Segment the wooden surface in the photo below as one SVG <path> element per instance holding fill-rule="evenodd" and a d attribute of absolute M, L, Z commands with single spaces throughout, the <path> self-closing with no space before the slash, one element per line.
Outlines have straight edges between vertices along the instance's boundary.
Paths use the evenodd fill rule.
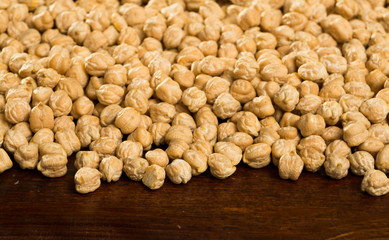
<path fill-rule="evenodd" d="M 374 238 L 389 239 L 389 196 L 379 197 L 371 197 L 360 191 L 361 178 L 351 175 L 340 181 L 331 180 L 322 173 L 314 174 L 304 172 L 296 183 L 279 179 L 277 169 L 272 166 L 257 170 L 239 164 L 237 172 L 230 178 L 225 180 L 214 179 L 209 172 L 194 178 L 186 185 L 174 185 L 167 180 L 162 189 L 155 191 L 148 190 L 141 183 L 130 181 L 124 174 L 118 183 L 104 183 L 96 192 L 86 195 L 77 194 L 74 189 L 73 176 L 75 172 L 72 160 L 68 163 L 69 171 L 66 176 L 58 179 L 50 179 L 43 177 L 38 171 L 23 171 L 16 167 L 0 175 L 0 239 L 36 239 L 112 239 L 251 239 L 255 238 L 294 239 L 370 239 Z"/>

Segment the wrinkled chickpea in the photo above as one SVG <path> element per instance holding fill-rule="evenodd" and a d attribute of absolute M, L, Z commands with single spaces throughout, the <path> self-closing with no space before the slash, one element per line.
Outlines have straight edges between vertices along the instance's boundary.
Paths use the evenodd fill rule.
<path fill-rule="evenodd" d="M 144 175 L 142 179 L 143 184 L 152 190 L 155 190 L 161 188 L 164 182 L 166 175 L 165 169 L 157 165 L 153 165 L 146 167 Z"/>
<path fill-rule="evenodd" d="M 123 161 L 114 156 L 107 156 L 102 159 L 99 166 L 99 169 L 102 174 L 102 179 L 108 182 L 114 181 L 112 182 L 114 182 L 118 181 L 122 174 L 123 166 Z"/>
<path fill-rule="evenodd" d="M 81 167 L 76 173 L 74 177 L 74 180 L 76 187 L 75 187 L 77 192 L 84 194 L 88 193 L 93 192 L 99 188 L 101 183 L 100 178 L 102 177 L 102 173 L 100 173 L 97 169 L 93 168 L 85 167 Z"/>
<path fill-rule="evenodd" d="M 11 160 L 6 151 L 2 148 L 0 150 L 0 173 L 1 173 L 11 168 L 12 168 L 13 164 Z"/>

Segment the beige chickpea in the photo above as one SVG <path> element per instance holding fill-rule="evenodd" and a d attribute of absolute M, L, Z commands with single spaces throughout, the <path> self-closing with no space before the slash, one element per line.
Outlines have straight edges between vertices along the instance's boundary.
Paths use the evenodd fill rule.
<path fill-rule="evenodd" d="M 7 103 L 11 101 L 9 100 L 15 100 L 24 101 L 29 103 L 30 102 L 32 97 L 32 93 L 33 89 L 32 89 L 27 86 L 22 84 L 22 82 L 20 82 L 20 85 L 10 88 L 7 92 L 5 96 Z"/>
<path fill-rule="evenodd" d="M 169 164 L 169 158 L 166 152 L 161 149 L 157 148 L 158 149 L 151 150 L 147 152 L 146 151 L 145 157 L 149 163 L 149 165 L 153 165 L 154 164 L 160 166 L 164 168 Z"/>
<path fill-rule="evenodd" d="M 209 55 L 216 56 L 218 53 L 218 45 L 216 41 L 210 40 L 208 41 L 204 41 L 200 43 L 198 47 L 201 52 L 202 52 L 204 56 L 211 56 Z M 221 44 L 220 48 L 222 46 Z M 220 54 L 219 57 L 221 57 Z M 237 53 L 236 54 L 237 56 Z"/>
<path fill-rule="evenodd" d="M 200 90 L 196 87 L 192 87 L 185 90 L 182 95 L 182 101 L 188 108 L 191 112 L 197 112 L 200 108 L 206 104 L 207 99 L 206 95 L 204 91 Z"/>
<path fill-rule="evenodd" d="M 317 112 L 317 113 L 323 117 L 327 125 L 336 125 L 340 119 L 341 116 L 343 112 L 341 105 L 338 102 L 334 101 L 327 101 L 323 103 L 322 103 L 319 108 Z"/>
<path fill-rule="evenodd" d="M 145 21 L 145 24 L 143 28 L 144 33 L 149 37 L 152 37 L 158 40 L 162 40 L 163 36 L 164 33 L 167 28 L 165 18 L 161 15 L 157 15 L 157 16 L 149 18 Z"/>
<path fill-rule="evenodd" d="M 297 150 L 301 150 L 305 148 L 311 148 L 316 150 L 320 152 L 324 152 L 326 148 L 326 144 L 324 140 L 321 136 L 316 135 L 312 135 L 302 139 L 301 140 L 297 146 Z"/>
<path fill-rule="evenodd" d="M 388 145 L 385 145 L 385 147 L 381 149 L 378 153 L 376 157 L 375 164 L 376 168 L 386 173 L 389 171 L 389 168 L 387 159 L 388 149 L 389 149 Z"/>
<path fill-rule="evenodd" d="M 237 127 L 235 123 L 233 122 L 226 122 L 218 125 L 217 133 L 218 137 L 218 142 L 223 141 L 234 134 L 236 131 L 237 133 Z"/>
<path fill-rule="evenodd" d="M 285 111 L 292 111 L 298 103 L 299 99 L 299 93 L 296 88 L 288 84 L 284 84 L 280 89 L 274 96 L 273 100 L 275 104 Z"/>
<path fill-rule="evenodd" d="M 346 158 L 335 155 L 329 155 L 331 156 L 326 156 L 326 159 L 323 165 L 324 165 L 325 170 L 327 175 L 331 177 L 331 178 L 338 179 L 344 178 L 348 174 L 348 170 L 350 166 L 350 161 Z"/>
<path fill-rule="evenodd" d="M 182 94 L 182 92 L 178 83 L 169 78 L 167 78 L 159 84 L 156 88 L 156 93 L 157 97 L 163 101 L 168 103 L 173 104 L 177 103 L 181 98 Z"/>
<path fill-rule="evenodd" d="M 122 100 L 124 95 L 124 90 L 122 87 L 112 84 L 104 84 L 96 91 L 97 99 L 98 99 L 100 103 L 107 105 L 115 104 L 119 104 Z"/>
<path fill-rule="evenodd" d="M 141 114 L 140 119 L 139 127 L 142 127 L 149 130 L 150 127 L 152 123 L 152 119 L 148 116 L 146 115 L 142 115 Z"/>
<path fill-rule="evenodd" d="M 379 196 L 387 194 L 389 191 L 389 181 L 385 173 L 379 170 L 369 169 L 366 173 L 362 181 L 361 186 L 361 190 L 366 192 L 373 196 Z"/>
<path fill-rule="evenodd" d="M 68 156 L 69 156 L 74 152 L 76 152 L 80 150 L 81 146 L 80 140 L 78 138 L 75 132 L 69 129 L 65 129 L 63 130 L 61 129 L 56 132 L 54 137 L 55 137 L 56 142 L 57 142 L 62 145 Z"/>
<path fill-rule="evenodd" d="M 213 105 L 212 109 L 216 115 L 217 116 L 223 119 L 225 119 L 231 117 L 238 111 L 241 109 L 241 105 L 230 93 L 222 92 L 216 99 Z"/>
<path fill-rule="evenodd" d="M 342 125 L 345 126 L 350 124 L 351 123 L 361 123 L 363 124 L 365 128 L 369 128 L 371 125 L 370 121 L 361 113 L 359 112 L 347 112 L 341 115 L 342 122 Z"/>
<path fill-rule="evenodd" d="M 243 162 L 249 165 L 250 167 L 255 168 L 261 168 L 267 166 L 270 162 L 271 158 L 270 157 L 271 150 L 270 146 L 265 143 L 258 143 L 251 145 L 246 148 L 243 155 Z"/>
<path fill-rule="evenodd" d="M 120 144 L 122 140 L 123 136 L 123 135 L 120 129 L 113 125 L 109 125 L 106 127 L 102 127 L 100 130 L 100 137 L 108 137 L 113 139 L 117 141 L 117 144 Z M 97 128 L 99 128 L 98 126 Z"/>
<path fill-rule="evenodd" d="M 302 148 L 299 152 L 299 154 L 301 158 L 304 163 L 305 169 L 310 172 L 317 172 L 324 163 L 325 161 L 325 157 L 323 153 L 314 148 L 310 147 L 305 147 L 307 148 Z"/>
<path fill-rule="evenodd" d="M 94 151 L 79 151 L 78 153 L 77 151 L 75 162 L 74 160 L 74 165 L 76 169 L 80 169 L 86 167 L 91 168 L 98 169 L 100 161 L 98 153 Z"/>
<path fill-rule="evenodd" d="M 119 112 L 123 109 L 120 105 L 116 104 L 111 104 L 113 105 L 106 106 L 101 112 L 99 118 L 100 116 L 100 121 L 102 126 L 107 126 L 114 123 L 116 117 Z"/>
<path fill-rule="evenodd" d="M 174 105 L 168 103 L 162 102 L 160 103 L 150 105 L 149 110 L 150 116 L 154 123 L 155 122 L 159 122 L 170 123 L 174 117 L 176 113 L 176 111 Z"/>
<path fill-rule="evenodd" d="M 279 168 L 279 174 L 282 179 L 290 179 L 296 181 L 299 177 L 303 169 L 304 165 L 304 163 L 298 154 L 294 151 L 290 151 L 282 155 L 279 161 L 278 170 Z"/>
<path fill-rule="evenodd" d="M 259 130 L 260 132 L 261 127 L 260 123 L 256 115 L 251 112 L 244 112 L 240 118 L 238 120 L 236 124 L 238 131 L 247 133 L 253 136 L 258 136 Z"/>
<path fill-rule="evenodd" d="M 101 183 L 100 178 L 102 177 L 102 173 L 100 173 L 97 169 L 93 168 L 85 167 L 81 167 L 76 173 L 74 177 L 74 180 L 76 187 L 75 187 L 77 192 L 84 194 L 88 193 L 93 192 L 99 188 Z"/>
<path fill-rule="evenodd" d="M 345 58 L 341 56 L 334 54 L 329 54 L 331 55 L 326 55 L 322 57 L 321 57 L 320 61 L 326 68 L 328 73 L 338 73 L 342 74 L 346 72 L 347 68 L 347 62 Z"/>
<path fill-rule="evenodd" d="M 119 111 L 115 119 L 115 126 L 117 126 L 124 134 L 128 134 L 132 132 L 138 127 L 140 120 L 140 113 L 136 110 L 135 109 L 130 107 L 126 107 Z"/>
<path fill-rule="evenodd" d="M 64 90 L 57 90 L 52 94 L 51 95 L 49 101 L 49 105 L 52 110 L 55 117 L 64 116 L 69 114 L 71 110 L 72 106 L 72 100 Z"/>
<path fill-rule="evenodd" d="M 33 132 L 37 132 L 39 130 L 43 128 L 46 128 L 53 129 L 54 125 L 54 117 L 52 109 L 48 106 L 41 103 L 40 103 L 31 110 L 30 117 L 29 116 L 30 127 Z"/>
<path fill-rule="evenodd" d="M 208 167 L 207 160 L 207 156 L 203 153 L 201 151 L 195 150 L 189 150 L 189 149 L 185 151 L 183 155 L 183 159 L 191 166 L 191 174 L 194 176 L 196 176 L 204 172 L 205 172 Z"/>
<path fill-rule="evenodd" d="M 196 126 L 196 124 L 192 116 L 187 113 L 183 112 L 181 113 L 177 113 L 172 122 L 172 125 L 183 125 L 191 129 L 192 131 L 195 130 Z"/>
<path fill-rule="evenodd" d="M 177 63 L 186 67 L 190 67 L 191 65 L 191 64 L 204 58 L 204 54 L 196 47 L 193 46 L 189 47 L 188 47 L 179 52 L 177 56 Z"/>
<path fill-rule="evenodd" d="M 71 116 L 59 116 L 61 117 L 56 117 L 54 121 L 54 125 L 53 132 L 55 132 L 61 129 L 69 129 L 75 131 L 76 129 L 75 123 L 73 121 L 73 117 Z"/>
<path fill-rule="evenodd" d="M 104 157 L 101 161 L 99 167 L 99 169 L 102 174 L 102 179 L 108 182 L 112 182 L 111 181 L 115 182 L 119 180 L 121 176 L 123 168 L 123 161 L 114 156 L 107 156 L 109 157 Z"/>
<path fill-rule="evenodd" d="M 264 67 L 260 72 L 262 80 L 267 81 L 274 81 L 280 84 L 286 83 L 288 71 L 287 67 L 282 64 L 277 63 L 275 64 L 269 64 Z"/>
<path fill-rule="evenodd" d="M 146 129 L 142 127 L 138 127 L 137 129 L 128 136 L 127 140 L 132 141 L 138 142 L 142 144 L 142 145 L 145 150 L 149 150 L 151 147 L 152 142 L 153 144 L 153 138 L 151 133 Z"/>
<path fill-rule="evenodd" d="M 242 149 L 233 143 L 229 142 L 217 142 L 214 147 L 214 152 L 217 153 L 223 154 L 228 158 L 229 158 L 234 166 L 238 165 L 240 162 L 242 158 Z"/>
<path fill-rule="evenodd" d="M 73 103 L 71 112 L 70 112 L 72 116 L 76 119 L 84 115 L 89 115 L 93 113 L 95 107 L 93 102 L 87 97 L 85 96 L 81 96 Z"/>
<path fill-rule="evenodd" d="M 381 122 L 386 119 L 386 117 L 389 111 L 389 109 L 385 101 L 379 98 L 372 98 L 363 102 L 360 107 L 360 111 L 373 123 L 377 123 Z"/>
<path fill-rule="evenodd" d="M 37 165 L 38 161 L 38 144 L 33 143 L 29 143 L 29 144 L 22 145 L 17 148 L 14 154 L 14 158 L 17 163 L 19 164 L 20 168 L 25 169 L 35 169 Z"/>
<path fill-rule="evenodd" d="M 256 62 L 254 57 L 251 55 L 247 56 L 245 56 L 239 57 L 235 64 L 233 72 L 233 76 L 236 78 L 240 79 L 249 80 L 253 79 L 258 73 L 259 69 L 258 63 Z"/>
<path fill-rule="evenodd" d="M 0 92 L 4 94 L 10 89 L 17 86 L 20 82 L 21 81 L 18 75 L 8 72 L 6 73 L 0 74 Z"/>
<path fill-rule="evenodd" d="M 132 180 L 135 181 L 141 181 L 145 173 L 146 169 L 149 165 L 148 161 L 146 159 L 138 157 L 130 157 L 123 159 L 124 164 L 123 169 L 123 170 L 128 177 Z"/>
<path fill-rule="evenodd" d="M 384 148 L 384 143 L 378 139 L 374 137 L 368 137 L 362 144 L 358 146 L 358 150 L 369 152 L 371 155 L 376 156 L 376 155 L 380 150 Z"/>
<path fill-rule="evenodd" d="M 47 128 L 43 128 L 35 132 L 35 133 L 31 139 L 30 143 L 35 143 L 39 145 L 43 143 L 50 142 L 54 142 L 54 134 L 52 130 Z"/>
<path fill-rule="evenodd" d="M 221 58 L 236 58 L 238 55 L 238 51 L 235 45 L 231 43 L 223 43 L 225 44 L 221 44 L 217 52 L 218 53 L 217 56 Z"/>
<path fill-rule="evenodd" d="M 230 176 L 236 171 L 236 167 L 234 166 L 229 158 L 222 154 L 218 153 L 214 153 L 209 156 L 208 160 L 208 164 L 210 168 L 211 174 L 215 177 L 220 179 L 224 179 Z"/>
<path fill-rule="evenodd" d="M 155 123 L 152 123 L 149 129 L 150 132 L 153 138 L 153 143 L 157 146 L 158 146 L 165 142 L 164 138 L 170 127 L 171 126 L 167 123 L 159 122 Z"/>
<path fill-rule="evenodd" d="M 1 148 L 0 151 L 0 173 L 2 173 L 7 170 L 11 168 L 12 168 L 13 164 L 10 158 L 5 150 Z"/>
<path fill-rule="evenodd" d="M 354 147 L 352 146 L 357 146 L 364 142 L 368 137 L 369 135 L 369 133 L 365 126 L 361 123 L 351 123 L 343 127 L 343 139 L 347 142 L 349 146 Z"/>
<path fill-rule="evenodd" d="M 60 74 L 65 74 L 67 70 L 71 67 L 71 59 L 68 57 L 61 55 L 61 53 L 56 53 L 50 56 L 49 57 L 48 62 L 48 66 L 53 69 L 57 71 Z"/>
<path fill-rule="evenodd" d="M 181 140 L 174 140 L 170 142 L 168 147 L 166 150 L 166 152 L 170 159 L 181 159 L 183 155 L 184 152 L 188 149 L 189 149 L 189 145 L 185 142 Z"/>
<path fill-rule="evenodd" d="M 60 75 L 53 69 L 49 68 L 41 68 L 37 73 L 37 77 L 36 75 L 38 85 L 44 87 L 54 88 L 58 83 L 60 79 Z"/>
<path fill-rule="evenodd" d="M 80 130 L 83 126 L 90 125 L 92 125 L 96 127 L 100 130 L 101 129 L 100 122 L 99 118 L 95 116 L 91 115 L 85 115 L 81 117 L 77 120 L 77 125 L 75 129 L 76 132 Z M 70 118 L 66 120 L 68 121 L 69 120 L 73 121 L 73 117 L 69 117 Z M 65 126 L 69 124 L 70 123 L 65 123 Z"/>
<path fill-rule="evenodd" d="M 56 90 L 64 90 L 72 100 L 73 101 L 74 101 L 78 98 L 84 95 L 83 87 L 82 86 L 76 79 L 70 78 L 61 78 L 57 85 Z"/>
<path fill-rule="evenodd" d="M 166 171 L 167 175 L 171 181 L 175 184 L 181 184 L 181 183 L 185 184 L 190 180 L 192 176 L 191 171 L 192 170 L 190 164 L 185 161 L 181 159 L 176 159 L 166 167 Z"/>
<path fill-rule="evenodd" d="M 374 169 L 374 160 L 373 156 L 369 153 L 365 151 L 358 151 L 354 153 L 350 155 L 349 154 L 348 160 L 350 161 L 350 165 L 351 171 L 355 174 L 359 176 L 363 176 L 368 170 L 373 169 Z"/>
<path fill-rule="evenodd" d="M 166 175 L 165 169 L 157 165 L 152 165 L 147 167 L 146 167 L 144 176 L 143 176 L 142 180 L 143 184 L 152 190 L 155 190 L 161 188 L 164 182 Z"/>
<path fill-rule="evenodd" d="M 177 48 L 180 44 L 185 34 L 185 33 L 181 28 L 176 25 L 172 25 L 168 27 L 165 32 L 164 32 L 162 41 L 164 45 L 167 49 Z"/>
<path fill-rule="evenodd" d="M 296 144 L 297 145 L 298 141 L 299 143 L 301 137 L 296 127 L 281 127 L 281 128 L 277 130 L 278 135 L 283 139 L 290 140 Z"/>
<path fill-rule="evenodd" d="M 310 113 L 315 114 L 321 106 L 322 100 L 319 96 L 311 94 L 308 94 L 300 98 L 299 102 L 296 107 L 296 110 L 299 110 L 301 114 L 305 114 Z"/>
<path fill-rule="evenodd" d="M 44 104 L 48 104 L 50 97 L 53 92 L 53 91 L 51 88 L 47 87 L 37 87 L 37 88 L 33 90 L 32 97 L 32 106 L 34 107 L 38 105 L 40 103 Z"/>
<path fill-rule="evenodd" d="M 323 22 L 323 28 L 338 42 L 346 42 L 352 39 L 352 28 L 349 22 L 341 16 L 339 15 L 334 14 L 330 14 Z"/>
<path fill-rule="evenodd" d="M 208 141 L 209 142 L 213 145 L 216 143 L 217 135 L 217 126 L 212 124 L 206 123 L 204 123 L 194 130 L 193 135 L 193 141 L 195 141 L 199 140 L 199 139 Z"/>
<path fill-rule="evenodd" d="M 107 69 L 107 70 L 104 75 L 104 83 L 107 84 L 113 84 L 119 86 L 123 86 L 126 84 L 127 80 L 127 72 L 124 66 L 120 65 L 116 64 L 118 65 L 109 66 Z"/>
<path fill-rule="evenodd" d="M 193 86 L 195 78 L 195 75 L 186 67 L 179 64 L 174 64 L 170 73 L 171 74 L 173 79 L 182 87 L 184 87 L 188 88 Z"/>
<path fill-rule="evenodd" d="M 20 122 L 27 121 L 29 117 L 31 109 L 30 105 L 26 101 L 22 101 L 18 99 L 11 99 L 6 102 L 5 107 L 4 114 L 5 112 L 5 118 L 6 118 L 8 122 L 15 124 Z"/>
<path fill-rule="evenodd" d="M 289 112 L 285 112 L 282 117 L 280 121 L 280 126 L 283 127 L 287 127 L 289 126 L 296 127 L 297 125 L 298 120 L 299 122 L 300 116 Z"/>
<path fill-rule="evenodd" d="M 115 60 L 110 56 L 106 54 L 96 52 L 92 54 L 85 59 L 85 67 L 88 74 L 95 76 L 103 76 L 105 72 L 109 66 L 113 66 L 115 64 Z"/>
<path fill-rule="evenodd" d="M 345 141 L 341 140 L 335 140 L 329 144 L 325 152 L 326 157 L 335 156 L 339 157 L 340 158 L 346 158 L 351 153 L 351 149 L 350 148 Z"/>
<path fill-rule="evenodd" d="M 230 90 L 230 94 L 237 100 L 241 103 L 246 103 L 253 99 L 255 97 L 256 93 L 254 88 L 250 82 L 246 80 L 238 79 L 239 80 L 235 80 L 231 85 Z"/>
<path fill-rule="evenodd" d="M 129 140 L 125 141 L 124 141 L 119 144 L 116 150 L 116 156 L 120 159 L 130 158 L 134 157 L 141 157 L 143 153 L 143 147 L 139 142 L 127 141 Z"/>
<path fill-rule="evenodd" d="M 279 160 L 284 154 L 292 151 L 296 151 L 296 146 L 294 142 L 290 140 L 282 139 L 277 139 L 272 145 L 271 149 L 272 157 L 272 161 L 275 166 L 278 166 L 279 162 Z"/>
<path fill-rule="evenodd" d="M 345 92 L 362 98 L 365 99 L 371 98 L 374 94 L 374 92 L 370 91 L 370 87 L 366 83 L 362 82 L 351 81 L 351 82 L 346 83 L 343 88 L 344 88 Z"/>
<path fill-rule="evenodd" d="M 100 134 L 99 130 L 96 126 L 90 125 L 87 125 L 83 126 L 78 130 L 76 134 L 80 141 L 82 149 L 88 147 L 91 142 L 96 140 L 100 138 Z"/>
<path fill-rule="evenodd" d="M 211 104 L 213 104 L 214 103 L 216 99 L 221 93 L 228 92 L 230 85 L 230 83 L 225 79 L 218 77 L 214 77 L 207 81 L 207 82 L 204 89 L 207 99 L 207 102 Z"/>
<path fill-rule="evenodd" d="M 369 136 L 373 137 L 381 141 L 386 144 L 389 143 L 389 127 L 387 123 L 383 122 L 384 123 L 372 124 L 368 130 L 369 132 Z"/>
<path fill-rule="evenodd" d="M 99 155 L 101 157 L 109 156 L 114 154 L 116 149 L 118 146 L 118 144 L 117 140 L 109 137 L 100 137 L 100 138 L 94 141 L 89 145 L 89 149 L 92 151 L 96 151 Z"/>
<path fill-rule="evenodd" d="M 188 144 L 190 144 L 192 141 L 194 137 L 194 133 L 192 136 L 192 130 L 188 127 L 184 125 L 172 125 L 167 132 L 164 137 L 166 143 L 170 143 L 172 141 L 178 140 L 183 141 Z M 204 128 L 203 131 L 206 131 L 206 128 Z"/>
<path fill-rule="evenodd" d="M 259 135 L 258 137 L 254 139 L 254 143 L 265 143 L 269 145 L 270 146 L 272 146 L 275 141 L 279 139 L 280 139 L 280 135 L 277 132 L 277 131 L 272 128 L 268 127 L 263 127 L 259 133 Z"/>
<path fill-rule="evenodd" d="M 129 59 L 133 57 L 137 54 L 138 50 L 136 47 L 126 44 L 123 43 L 116 46 L 114 48 L 112 55 L 117 64 L 123 64 Z"/>
<path fill-rule="evenodd" d="M 326 78 L 328 75 L 327 71 L 325 67 L 322 63 L 318 62 L 309 62 L 302 65 L 298 68 L 298 74 L 302 79 L 312 81 L 320 81 Z"/>
<path fill-rule="evenodd" d="M 300 130 L 301 134 L 305 137 L 312 135 L 321 135 L 321 134 L 324 130 L 326 125 L 323 117 L 319 115 L 315 115 L 311 113 L 307 113 L 309 114 L 305 114 L 298 120 L 297 124 L 297 128 Z"/>
<path fill-rule="evenodd" d="M 253 139 L 249 134 L 241 132 L 237 132 L 227 138 L 226 141 L 229 142 L 233 143 L 238 146 L 244 151 L 246 147 L 251 146 L 254 140 Z"/>
<path fill-rule="evenodd" d="M 21 122 L 21 123 L 16 124 L 10 129 L 13 130 L 18 131 L 22 133 L 27 139 L 28 140 L 30 140 L 33 134 L 33 132 L 31 131 L 29 123 L 25 122 Z"/>

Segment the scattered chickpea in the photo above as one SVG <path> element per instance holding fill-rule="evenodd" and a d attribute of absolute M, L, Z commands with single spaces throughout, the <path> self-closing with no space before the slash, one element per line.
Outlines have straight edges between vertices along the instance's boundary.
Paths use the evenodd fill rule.
<path fill-rule="evenodd" d="M 99 166 L 99 169 L 102 174 L 102 179 L 108 182 L 114 181 L 112 182 L 114 182 L 118 181 L 122 174 L 123 166 L 123 161 L 114 156 L 109 156 L 102 159 Z"/>
<path fill-rule="evenodd" d="M 152 190 L 155 190 L 161 188 L 164 182 L 166 175 L 165 169 L 157 165 L 152 165 L 147 167 L 146 167 L 144 176 L 143 176 L 142 180 L 143 184 Z"/>

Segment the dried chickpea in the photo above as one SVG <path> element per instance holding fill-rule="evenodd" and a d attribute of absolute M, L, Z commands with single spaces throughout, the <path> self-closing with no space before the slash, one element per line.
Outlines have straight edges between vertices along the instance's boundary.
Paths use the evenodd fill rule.
<path fill-rule="evenodd" d="M 233 143 L 241 148 L 243 152 L 245 149 L 245 148 L 253 144 L 253 139 L 249 134 L 241 132 L 237 132 L 227 138 L 226 141 L 229 142 Z"/>
<path fill-rule="evenodd" d="M 165 169 L 157 165 L 153 165 L 146 167 L 144 175 L 142 179 L 143 184 L 152 190 L 160 189 L 159 188 L 163 185 L 166 175 Z"/>
<path fill-rule="evenodd" d="M 383 172 L 379 170 L 370 169 L 365 174 L 361 184 L 361 190 L 366 192 L 373 196 L 379 196 L 387 194 L 389 191 L 389 180 Z"/>
<path fill-rule="evenodd" d="M 189 149 L 189 145 L 185 142 L 181 140 L 174 140 L 170 142 L 168 147 L 166 150 L 166 152 L 170 159 L 181 159 L 183 155 L 184 152 L 188 149 Z"/>
<path fill-rule="evenodd" d="M 13 129 L 11 129 L 7 131 L 4 136 L 3 147 L 9 152 L 14 153 L 19 146 L 23 145 L 28 143 L 28 140 L 22 131 Z"/>
<path fill-rule="evenodd" d="M 218 96 L 214 102 L 212 109 L 216 115 L 217 116 L 223 119 L 225 119 L 233 116 L 236 112 L 240 110 L 241 108 L 240 102 L 235 99 L 230 93 L 223 92 Z"/>
<path fill-rule="evenodd" d="M 368 118 L 370 122 L 374 123 L 378 123 L 384 121 L 389 111 L 389 108 L 385 101 L 379 98 L 372 98 L 363 102 L 360 107 L 360 111 Z"/>
<path fill-rule="evenodd" d="M 98 153 L 94 151 L 79 151 L 78 153 L 77 151 L 75 162 L 74 160 L 74 165 L 76 169 L 80 169 L 85 167 L 98 169 L 100 161 Z"/>
<path fill-rule="evenodd" d="M 247 133 L 253 136 L 258 136 L 259 130 L 260 132 L 261 127 L 260 123 L 256 115 L 251 112 L 247 112 L 246 110 L 238 120 L 236 124 L 238 131 Z"/>
<path fill-rule="evenodd" d="M 30 127 L 33 132 L 37 132 L 39 130 L 43 128 L 53 129 L 54 125 L 54 115 L 52 109 L 48 106 L 41 103 L 40 103 L 32 109 L 29 117 Z"/>
<path fill-rule="evenodd" d="M 350 165 L 351 171 L 355 174 L 359 176 L 363 176 L 368 170 L 373 169 L 374 169 L 374 160 L 373 156 L 369 153 L 365 151 L 358 151 L 354 153 L 350 155 L 349 154 L 348 160 L 350 161 Z"/>
<path fill-rule="evenodd" d="M 257 143 L 252 145 L 251 145 L 246 148 L 243 155 L 243 162 L 249 165 L 250 167 L 255 168 L 261 168 L 266 166 L 270 163 L 271 157 L 270 159 L 271 147 L 265 143 Z"/>
<path fill-rule="evenodd" d="M 132 180 L 135 181 L 141 181 L 145 173 L 146 169 L 149 165 L 148 161 L 146 159 L 138 157 L 128 157 L 124 159 L 123 160 L 124 163 L 123 170 L 128 177 Z"/>
<path fill-rule="evenodd" d="M 206 104 L 207 100 L 206 94 L 204 91 L 200 90 L 196 87 L 190 87 L 192 88 L 188 88 L 183 92 L 181 101 L 186 105 L 191 112 L 196 112 L 202 107 Z"/>
<path fill-rule="evenodd" d="M 362 144 L 358 146 L 358 150 L 369 152 L 371 155 L 376 156 L 376 155 L 380 150 L 384 148 L 384 143 L 378 139 L 374 137 L 368 137 Z"/>
<path fill-rule="evenodd" d="M 106 73 L 105 72 L 109 66 L 113 66 L 115 63 L 115 61 L 110 55 L 97 52 L 88 56 L 85 60 L 85 67 L 88 74 L 95 76 L 102 76 Z"/>
<path fill-rule="evenodd" d="M 62 116 L 60 117 L 56 117 L 54 121 L 54 125 L 53 132 L 56 132 L 61 129 L 70 129 L 74 131 L 75 131 L 76 127 L 74 122 L 73 121 L 73 117 L 71 116 Z"/>
<path fill-rule="evenodd" d="M 33 135 L 33 136 L 30 141 L 30 143 L 35 143 L 39 145 L 46 142 L 54 142 L 54 134 L 52 130 L 47 128 L 43 128 L 39 130 Z"/>
<path fill-rule="evenodd" d="M 119 144 L 116 150 L 116 156 L 120 159 L 130 158 L 135 157 L 141 157 L 143 153 L 143 147 L 140 143 L 126 140 L 128 141 L 124 141 Z"/>
<path fill-rule="evenodd" d="M 181 159 L 176 159 L 166 167 L 166 171 L 167 175 L 171 181 L 175 184 L 181 184 L 181 183 L 185 184 L 190 180 L 192 176 L 191 171 L 192 170 L 190 165 L 185 161 Z"/>
<path fill-rule="evenodd" d="M 12 168 L 13 164 L 10 158 L 5 150 L 1 148 L 0 151 L 0 173 L 2 173 L 7 170 L 11 168 Z"/>
<path fill-rule="evenodd" d="M 56 90 L 55 92 L 51 94 L 49 101 L 49 105 L 52 110 L 55 117 L 64 116 L 68 115 L 70 113 L 72 106 L 72 100 L 64 90 Z"/>
<path fill-rule="evenodd" d="M 109 156 L 114 154 L 116 149 L 118 146 L 118 144 L 117 140 L 109 137 L 100 137 L 100 138 L 94 141 L 89 145 L 89 149 L 92 151 L 96 151 L 99 155 L 101 157 Z"/>
<path fill-rule="evenodd" d="M 80 150 L 81 146 L 80 140 L 79 139 L 74 131 L 69 129 L 59 129 L 55 134 L 55 141 L 62 145 L 68 156 L 69 156 L 74 152 L 76 152 Z"/>
<path fill-rule="evenodd" d="M 290 151 L 282 155 L 280 159 L 279 160 L 278 168 L 279 170 L 279 174 L 282 179 L 290 179 L 296 181 L 299 177 L 303 169 L 304 165 L 304 163 L 298 154 L 294 151 Z"/>
<path fill-rule="evenodd" d="M 326 125 L 323 117 L 319 115 L 315 115 L 311 113 L 307 113 L 309 114 L 305 114 L 298 120 L 297 124 L 297 128 L 301 131 L 302 136 L 306 137 L 312 135 L 320 135 L 322 134 L 324 130 Z"/>
<path fill-rule="evenodd" d="M 39 161 L 37 165 L 37 168 L 44 176 L 52 178 L 61 177 L 65 175 L 67 171 L 67 167 L 66 165 L 68 161 L 67 158 L 66 153 L 60 144 L 56 143 L 44 143 L 39 146 Z"/>
<path fill-rule="evenodd" d="M 208 160 L 208 164 L 210 168 L 211 174 L 215 177 L 220 179 L 224 179 L 230 176 L 236 171 L 236 167 L 232 164 L 230 159 L 224 155 L 219 153 L 214 153 L 209 156 Z"/>
<path fill-rule="evenodd" d="M 284 84 L 280 89 L 274 96 L 273 100 L 275 104 L 283 110 L 286 111 L 292 111 L 298 103 L 299 99 L 299 93 L 296 88 L 288 84 Z"/>
<path fill-rule="evenodd" d="M 136 110 L 135 109 L 130 107 L 126 107 L 119 111 L 115 119 L 115 126 L 119 128 L 124 134 L 128 134 L 132 132 L 138 127 L 140 120 L 140 113 Z"/>
<path fill-rule="evenodd" d="M 118 181 L 122 174 L 123 166 L 123 161 L 114 156 L 107 156 L 109 157 L 104 157 L 101 161 L 99 167 L 99 169 L 102 174 L 102 179 L 108 182 L 114 181 L 112 182 L 114 182 Z"/>
<path fill-rule="evenodd" d="M 102 173 L 100 173 L 97 169 L 93 168 L 85 167 L 81 167 L 76 173 L 74 177 L 74 181 L 76 186 L 76 191 L 83 194 L 93 192 L 99 188 L 101 183 L 100 178 L 102 177 Z"/>
<path fill-rule="evenodd" d="M 5 112 L 5 118 L 6 118 L 8 122 L 15 124 L 20 122 L 27 121 L 29 117 L 31 109 L 30 105 L 26 101 L 22 101 L 18 99 L 11 99 L 6 102 L 5 107 L 4 114 Z"/>
<path fill-rule="evenodd" d="M 311 94 L 309 94 L 301 97 L 298 104 L 297 104 L 295 109 L 301 112 L 301 114 L 313 113 L 313 114 L 317 112 L 321 105 L 322 101 L 322 100 L 319 96 Z"/>
<path fill-rule="evenodd" d="M 171 126 L 167 123 L 159 122 L 155 123 L 152 123 L 149 129 L 150 132 L 153 138 L 153 143 L 157 146 L 158 146 L 165 142 L 165 140 L 164 138 L 170 127 Z"/>

